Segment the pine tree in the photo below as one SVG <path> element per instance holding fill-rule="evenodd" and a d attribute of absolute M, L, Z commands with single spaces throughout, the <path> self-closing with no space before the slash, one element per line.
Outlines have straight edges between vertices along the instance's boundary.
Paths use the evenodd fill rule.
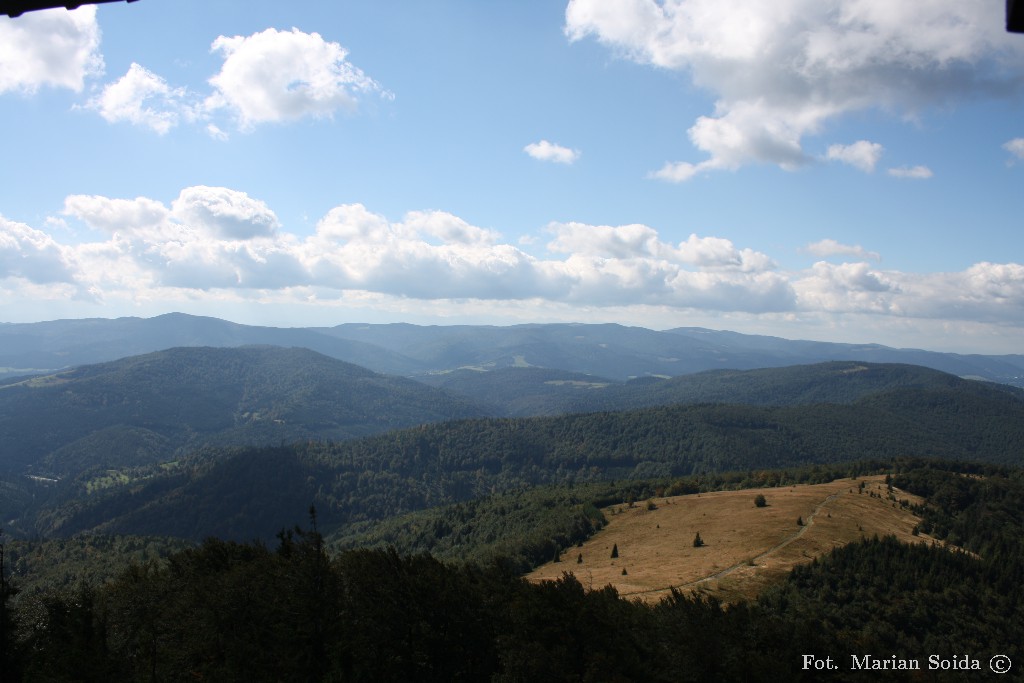
<path fill-rule="evenodd" d="M 698 548 L 703 546 L 704 542 L 701 537 L 699 532 L 697 532 L 693 541 L 693 547 Z"/>
<path fill-rule="evenodd" d="M 8 601 L 13 595 L 13 591 L 9 589 L 6 577 L 6 568 L 4 562 L 4 546 L 0 542 L 0 662 L 3 670 L 0 674 L 0 680 L 6 680 L 9 664 L 14 662 L 13 646 L 14 642 L 12 621 L 10 617 Z"/>
<path fill-rule="evenodd" d="M 618 551 L 617 544 L 613 544 L 613 548 L 611 554 L 611 558 L 614 559 L 619 557 L 619 553 Z"/>

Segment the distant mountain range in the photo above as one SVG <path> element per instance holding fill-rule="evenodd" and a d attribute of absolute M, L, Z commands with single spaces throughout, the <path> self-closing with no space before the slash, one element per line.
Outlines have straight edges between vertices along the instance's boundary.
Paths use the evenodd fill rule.
<path fill-rule="evenodd" d="M 383 374 L 418 377 L 464 369 L 487 371 L 513 367 L 532 367 L 602 377 L 618 381 L 650 376 L 673 377 L 714 369 L 744 370 L 843 360 L 920 365 L 959 376 L 1024 386 L 1024 355 L 967 355 L 875 346 L 791 340 L 695 328 L 660 331 L 610 324 L 535 324 L 508 326 L 421 326 L 406 324 L 345 324 L 328 328 L 279 328 L 241 325 L 213 318 L 171 313 L 147 319 L 137 318 L 65 320 L 38 323 L 0 324 L 0 377 L 48 373 L 79 365 L 102 362 L 182 346 L 232 347 L 255 344 L 306 348 Z"/>
<path fill-rule="evenodd" d="M 148 319 L 80 320 L 0 326 L 0 363 L 16 370 L 0 381 L 0 520 L 9 533 L 49 535 L 90 531 L 268 539 L 316 502 L 326 529 L 365 523 L 406 512 L 530 486 L 687 475 L 731 469 L 751 470 L 908 455 L 1019 464 L 1024 456 L 1024 389 L 1024 356 L 971 356 L 785 340 L 692 329 L 661 332 L 613 325 L 554 325 L 422 327 L 411 325 L 351 325 L 312 329 L 260 328 L 183 314 Z M 868 360 L 912 359 L 917 365 Z M 941 364 L 954 374 L 927 367 Z"/>
<path fill-rule="evenodd" d="M 818 403 L 850 404 L 872 394 L 896 390 L 955 390 L 980 382 L 915 365 L 863 363 L 855 361 L 834 361 L 822 363 L 750 370 L 711 370 L 670 378 L 646 377 L 623 382 L 576 373 L 538 368 L 504 368 L 488 372 L 463 370 L 420 377 L 421 381 L 478 403 L 481 409 L 498 416 L 521 417 L 604 411 L 619 411 L 678 404 L 719 403 L 771 406 L 808 405 Z M 992 390 L 1019 398 L 1024 397 L 1024 389 L 999 383 L 987 383 Z"/>
<path fill-rule="evenodd" d="M 816 403 L 779 405 L 695 404 L 547 417 L 467 419 L 435 423 L 339 443 L 312 440 L 260 448 L 209 448 L 147 466 L 85 470 L 49 485 L 7 477 L 8 491 L 0 491 L 0 509 L 8 531 L 16 535 L 66 535 L 82 532 L 159 535 L 198 539 L 211 535 L 233 539 L 270 538 L 281 529 L 300 522 L 313 502 L 323 531 L 333 534 L 417 510 L 538 486 L 689 477 L 726 471 L 755 473 L 786 467 L 825 465 L 869 458 L 882 463 L 897 457 L 920 457 L 1020 465 L 1024 440 L 1024 401 L 1015 390 L 935 373 L 934 382 L 901 385 L 910 372 L 898 367 L 870 366 L 856 391 L 861 397 L 849 403 Z M 837 366 L 815 366 L 824 385 L 843 383 Z M 800 394 L 795 383 L 778 393 L 792 398 Z M 867 385 L 873 382 L 886 388 L 871 393 Z"/>
<path fill-rule="evenodd" d="M 844 361 L 753 370 L 713 370 L 670 378 L 647 377 L 624 382 L 545 368 L 507 367 L 487 372 L 466 369 L 420 376 L 421 381 L 385 375 L 306 349 L 263 346 L 233 348 L 181 347 L 0 383 L 0 473 L 61 477 L 96 468 L 136 467 L 166 461 L 203 447 L 273 445 L 304 439 L 339 441 L 411 426 L 474 417 L 528 417 L 574 413 L 613 412 L 670 405 L 714 403 L 771 406 L 853 403 L 869 396 L 897 390 L 979 391 L 981 383 L 919 366 Z M 991 382 L 988 394 L 1021 400 L 1024 390 Z"/>
<path fill-rule="evenodd" d="M 488 372 L 465 370 L 429 376 L 441 386 L 380 374 L 306 349 L 271 347 L 211 348 L 177 348 L 0 384 L 0 520 L 12 533 L 49 535 L 91 530 L 200 538 L 212 534 L 234 538 L 271 537 L 316 502 L 326 528 L 367 522 L 428 507 L 531 486 L 688 475 L 727 470 L 751 470 L 900 456 L 916 456 L 1020 464 L 1024 440 L 1024 391 L 1007 385 L 965 379 L 923 367 L 845 361 L 743 371 L 716 370 L 668 379 L 649 377 L 625 382 L 538 368 L 509 367 Z"/>

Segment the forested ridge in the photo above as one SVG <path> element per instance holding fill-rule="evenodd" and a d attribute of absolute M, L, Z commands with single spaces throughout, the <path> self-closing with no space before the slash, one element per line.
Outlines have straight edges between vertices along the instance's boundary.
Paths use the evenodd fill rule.
<path fill-rule="evenodd" d="M 984 383 L 913 365 L 834 361 L 807 365 L 743 370 L 729 369 L 711 370 L 668 378 L 646 377 L 620 382 L 599 377 L 543 368 L 505 368 L 486 372 L 468 370 L 423 377 L 419 380 L 475 400 L 504 416 L 553 415 L 576 412 L 618 411 L 684 403 L 721 403 L 772 406 L 805 405 L 820 403 L 851 403 L 871 395 L 901 389 L 956 390 L 1024 397 L 1024 390 L 1004 384 Z"/>
<path fill-rule="evenodd" d="M 326 531 L 500 492 L 550 484 L 561 485 L 847 462 L 866 458 L 919 457 L 1018 463 L 1024 450 L 1024 402 L 1006 394 L 958 389 L 902 389 L 868 396 L 854 403 L 795 406 L 685 405 L 622 412 L 569 415 L 546 418 L 473 419 L 426 425 L 346 442 L 309 441 L 265 448 L 207 448 L 170 463 L 118 470 L 120 480 L 103 467 L 39 490 L 19 516 L 7 514 L 12 534 L 68 534 L 91 530 L 124 534 L 170 535 L 199 540 L 210 534 L 234 540 L 271 539 L 275 530 L 301 521 L 294 513 L 314 501 Z"/>
<path fill-rule="evenodd" d="M 788 581 L 763 593 L 757 601 L 725 607 L 703 596 L 676 593 L 655 606 L 628 602 L 610 588 L 587 590 L 571 577 L 535 586 L 524 581 L 515 567 L 498 557 L 484 563 L 453 563 L 387 549 L 351 550 L 329 556 L 314 511 L 302 529 L 281 532 L 273 544 L 207 540 L 201 546 L 131 567 L 111 583 L 5 601 L 7 680 L 247 680 L 387 680 L 602 681 L 821 680 L 821 672 L 802 668 L 804 654 L 833 658 L 842 668 L 829 674 L 829 680 L 921 680 L 921 672 L 850 670 L 850 654 L 916 660 L 927 670 L 929 655 L 968 656 L 987 666 L 990 656 L 1003 653 L 1014 662 L 1013 676 L 1024 661 L 1024 601 L 1020 579 L 1024 564 L 1024 476 L 1019 469 L 960 463 L 901 461 L 890 463 L 893 484 L 928 497 L 920 512 L 938 535 L 956 535 L 971 554 L 929 546 L 903 546 L 890 539 L 866 539 L 839 549 L 794 571 Z M 926 670 L 924 680 L 974 680 L 975 671 Z"/>
<path fill-rule="evenodd" d="M 64 475 L 0 478 L 0 519 L 4 519 L 5 567 L 18 572 L 4 586 L 2 622 L 5 674 L 13 680 L 819 680 L 798 666 L 802 655 L 963 653 L 963 638 L 979 656 L 1001 643 L 1000 652 L 1019 659 L 1023 569 L 1024 486 L 1018 466 L 1024 453 L 1024 402 L 1015 390 L 909 368 L 831 364 L 788 371 L 789 383 L 772 387 L 771 374 L 713 373 L 696 380 L 702 393 L 734 383 L 747 386 L 746 403 L 696 403 L 529 418 L 476 417 L 416 426 L 339 442 L 319 435 L 247 446 L 213 441 L 160 451 L 184 423 L 137 408 L 146 425 L 112 423 L 82 436 L 72 451 L 53 450 L 41 464 L 66 467 Z M 680 493 L 821 481 L 886 472 L 896 486 L 925 497 L 920 530 L 967 549 L 971 554 L 901 546 L 889 539 L 868 539 L 822 557 L 752 603 L 724 607 L 709 599 L 679 594 L 654 607 L 628 603 L 610 589 L 586 590 L 572 578 L 535 587 L 520 580 L 523 574 L 602 528 L 602 505 Z M 196 413 L 197 426 L 224 419 L 208 408 L 224 397 L 238 416 L 274 415 L 285 422 L 335 414 L 322 398 L 371 412 L 395 395 L 387 380 L 352 365 L 340 375 L 329 358 L 309 367 L 301 352 L 277 374 L 250 377 L 243 366 L 232 366 L 239 380 L 201 398 L 178 390 L 161 393 L 160 373 L 126 388 L 92 368 L 33 382 L 70 406 L 77 400 L 68 385 L 82 386 L 126 414 L 149 399 Z M 638 396 L 680 383 L 650 379 L 629 383 Z M 188 377 L 204 374 L 183 356 L 161 355 Z M 339 378 L 369 382 L 370 394 L 331 385 Z M 137 379 L 145 376 L 145 358 L 117 366 Z M 270 386 L 294 398 L 263 406 Z M 430 405 L 430 411 L 470 405 L 457 399 Z M 400 382 L 415 402 L 430 395 Z M 79 397 L 79 412 L 96 408 Z M 0 392 L 30 391 L 11 384 Z"/>
<path fill-rule="evenodd" d="M 241 348 L 176 348 L 25 380 L 0 387 L 0 474 L 28 473 L 50 477 L 65 477 L 91 467 L 123 467 L 158 462 L 207 445 L 275 444 L 304 438 L 348 439 L 423 423 L 485 414 L 469 402 L 411 380 L 386 376 L 301 348 L 245 347 Z"/>
<path fill-rule="evenodd" d="M 430 508 L 395 517 L 344 526 L 328 536 L 329 547 L 336 550 L 369 547 L 394 548 L 405 554 L 428 553 L 441 559 L 486 563 L 499 558 L 525 572 L 572 548 L 603 527 L 608 521 L 599 509 L 619 503 L 631 504 L 653 498 L 715 491 L 825 483 L 842 478 L 884 473 L 893 467 L 893 461 L 865 460 L 831 465 L 816 465 L 780 470 L 751 470 L 740 472 L 719 472 L 679 477 L 604 482 L 575 485 L 542 486 L 486 496 L 468 501 Z"/>
<path fill-rule="evenodd" d="M 444 390 L 403 378 L 386 376 L 303 349 L 248 347 L 236 349 L 178 348 L 0 385 L 0 475 L 69 478 L 89 468 L 135 467 L 174 459 L 205 446 L 277 445 L 302 439 L 344 440 L 416 425 L 473 417 L 630 411 L 672 405 L 717 403 L 771 407 L 829 404 L 851 404 L 902 392 L 903 396 L 884 410 L 903 412 L 916 393 L 945 394 L 956 406 L 972 404 L 1021 406 L 1024 392 L 1009 386 L 971 381 L 922 367 L 841 362 L 746 371 L 716 371 L 667 379 L 649 378 L 619 383 L 549 369 L 511 368 L 490 372 L 463 371 L 430 379 Z"/>
<path fill-rule="evenodd" d="M 237 540 L 270 539 L 277 528 L 297 522 L 293 512 L 312 500 L 321 508 L 326 530 L 523 487 L 670 476 L 909 455 L 1018 463 L 1024 438 L 1024 401 L 1013 387 L 970 381 L 923 368 L 845 362 L 758 371 L 721 371 L 670 380 L 646 379 L 619 385 L 619 400 L 671 404 L 630 410 L 557 415 L 545 418 L 450 418 L 484 414 L 485 407 L 409 380 L 387 377 L 301 349 L 256 347 L 239 349 L 176 349 L 29 380 L 0 388 L 0 517 L 12 535 L 64 535 L 89 530 L 123 534 L 173 535 L 198 540 L 210 534 Z M 411 424 L 417 426 L 371 438 L 340 439 Z M 698 397 L 734 397 L 735 403 L 686 403 Z M 557 384 L 571 393 L 599 394 L 613 388 L 587 389 Z M 524 368 L 526 377 L 552 377 L 552 372 Z M 482 373 L 498 381 L 506 374 Z"/>

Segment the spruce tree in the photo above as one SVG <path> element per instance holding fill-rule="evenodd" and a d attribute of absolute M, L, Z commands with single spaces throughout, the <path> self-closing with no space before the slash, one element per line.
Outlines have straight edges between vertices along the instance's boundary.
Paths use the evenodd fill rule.
<path fill-rule="evenodd" d="M 7 582 L 6 568 L 4 560 L 4 544 L 0 542 L 0 683 L 18 680 L 20 675 L 18 667 L 14 626 L 11 608 L 9 601 L 18 592 Z M 4 530 L 0 529 L 0 540 Z"/>

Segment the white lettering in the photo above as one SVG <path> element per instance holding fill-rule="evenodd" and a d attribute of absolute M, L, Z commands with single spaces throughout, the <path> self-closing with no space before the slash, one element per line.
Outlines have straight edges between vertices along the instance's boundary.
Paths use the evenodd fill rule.
<path fill-rule="evenodd" d="M 821 670 L 834 670 L 838 669 L 838 666 L 834 664 L 831 657 L 827 657 L 823 659 L 819 658 L 815 655 L 806 655 L 803 656 L 803 669 L 806 670 L 810 669 Z"/>

